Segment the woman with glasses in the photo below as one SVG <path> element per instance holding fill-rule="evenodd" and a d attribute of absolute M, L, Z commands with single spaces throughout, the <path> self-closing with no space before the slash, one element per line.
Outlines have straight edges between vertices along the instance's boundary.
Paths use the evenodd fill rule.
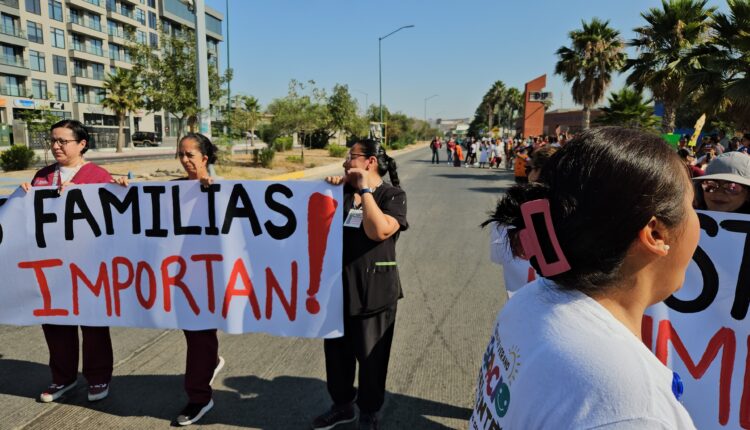
<path fill-rule="evenodd" d="M 50 131 L 50 150 L 56 162 L 38 171 L 30 183 L 24 183 L 20 185 L 27 193 L 33 186 L 56 186 L 61 194 L 68 184 L 92 184 L 113 182 L 111 175 L 104 169 L 84 159 L 83 154 L 88 150 L 89 140 L 88 130 L 79 121 L 67 119 L 54 124 Z M 42 326 L 50 356 L 49 363 L 52 375 L 52 382 L 39 398 L 41 402 L 48 403 L 58 399 L 77 384 L 79 353 L 78 326 L 43 324 Z M 107 397 L 113 369 L 113 351 L 108 327 L 93 327 L 81 326 L 83 359 L 83 373 L 88 383 L 88 401 L 97 401 Z"/>
<path fill-rule="evenodd" d="M 704 176 L 697 177 L 693 179 L 698 185 L 696 199 L 698 208 L 713 211 L 728 212 L 750 214 L 750 156 L 739 152 L 728 152 L 717 157 L 707 166 Z"/>
<path fill-rule="evenodd" d="M 328 183 L 344 186 L 343 268 L 342 277 L 344 292 L 344 337 L 324 340 L 324 346 L 328 391 L 333 401 L 331 409 L 314 419 L 312 426 L 316 429 L 329 429 L 339 424 L 356 420 L 355 405 L 360 410 L 359 429 L 378 429 L 379 413 L 384 401 L 386 378 L 396 314 L 397 302 L 402 296 L 402 292 L 396 260 L 396 243 L 400 232 L 408 228 L 406 217 L 406 194 L 399 186 L 395 160 L 389 157 L 377 141 L 366 139 L 353 144 L 344 164 L 344 175 L 325 178 Z M 358 390 L 354 386 L 357 363 L 359 363 Z M 389 172 L 391 184 L 385 183 L 381 177 Z"/>

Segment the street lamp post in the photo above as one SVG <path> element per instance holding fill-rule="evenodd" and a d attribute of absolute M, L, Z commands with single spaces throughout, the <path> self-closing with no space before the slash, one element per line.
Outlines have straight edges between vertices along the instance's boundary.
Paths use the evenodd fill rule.
<path fill-rule="evenodd" d="M 403 29 L 408 28 L 413 28 L 415 25 L 407 25 L 399 28 L 378 39 L 379 57 L 379 106 L 380 122 L 382 127 L 383 119 L 382 89 L 382 53 L 381 44 L 382 40 Z"/>
<path fill-rule="evenodd" d="M 424 120 L 426 124 L 427 122 L 427 101 L 440 95 L 436 94 L 434 95 L 433 95 L 424 99 Z"/>

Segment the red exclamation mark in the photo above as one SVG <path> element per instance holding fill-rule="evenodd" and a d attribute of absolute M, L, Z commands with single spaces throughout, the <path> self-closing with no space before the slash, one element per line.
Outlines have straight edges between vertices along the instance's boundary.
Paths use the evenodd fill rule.
<path fill-rule="evenodd" d="M 328 235 L 333 218 L 336 212 L 338 202 L 334 199 L 318 192 L 312 194 L 308 202 L 308 244 L 309 266 L 310 275 L 309 280 L 309 287 L 307 291 L 306 310 L 312 314 L 317 314 L 320 310 L 320 305 L 315 296 L 319 290 L 323 265 L 323 261 L 326 251 Z"/>

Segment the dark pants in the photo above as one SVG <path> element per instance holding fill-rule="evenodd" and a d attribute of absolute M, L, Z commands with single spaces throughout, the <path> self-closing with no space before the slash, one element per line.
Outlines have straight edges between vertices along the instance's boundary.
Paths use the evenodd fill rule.
<path fill-rule="evenodd" d="M 358 358 L 355 353 L 355 344 L 351 334 L 346 329 L 343 337 L 324 340 L 328 392 L 336 405 L 351 403 L 357 395 L 357 403 L 361 413 L 373 413 L 379 411 L 384 402 L 387 371 L 395 323 L 392 323 L 366 357 Z M 354 388 L 354 381 L 357 361 L 359 361 L 358 390 Z"/>
<path fill-rule="evenodd" d="M 447 151 L 447 160 L 449 163 L 453 161 L 453 150 L 452 152 L 449 148 Z"/>
<path fill-rule="evenodd" d="M 216 329 L 195 331 L 183 330 L 186 340 L 187 345 L 186 368 L 184 382 L 184 386 L 185 390 L 188 395 L 189 403 L 197 403 L 204 404 L 209 402 L 212 397 L 212 389 L 210 385 L 213 374 L 218 362 L 218 341 Z"/>
<path fill-rule="evenodd" d="M 77 379 L 79 359 L 79 345 L 78 326 L 70 326 L 43 324 L 42 327 L 50 355 L 49 364 L 52 375 L 52 382 L 59 385 L 71 383 Z M 102 384 L 111 382 L 113 367 L 113 355 L 109 327 L 95 327 L 81 326 L 83 361 L 82 373 L 89 384 Z"/>
<path fill-rule="evenodd" d="M 433 148 L 432 151 L 432 163 L 437 164 L 439 164 L 439 149 L 435 148 Z"/>

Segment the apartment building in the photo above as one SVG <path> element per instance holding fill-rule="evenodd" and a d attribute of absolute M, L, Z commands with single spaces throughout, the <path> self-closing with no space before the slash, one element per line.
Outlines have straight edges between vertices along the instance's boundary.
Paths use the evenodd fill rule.
<path fill-rule="evenodd" d="M 115 146 L 118 122 L 113 113 L 100 104 L 105 96 L 104 81 L 107 74 L 119 67 L 128 68 L 132 67 L 127 49 L 127 34 L 134 34 L 138 43 L 148 44 L 157 50 L 159 45 L 159 23 L 170 34 L 185 27 L 194 28 L 195 15 L 179 0 L 0 0 L 0 124 L 13 124 L 18 122 L 24 109 L 49 109 L 51 113 L 61 118 L 75 118 L 87 125 L 93 133 L 95 148 Z M 126 133 L 129 138 L 133 131 L 155 131 L 165 136 L 177 134 L 176 119 L 166 117 L 166 113 L 139 111 L 130 116 Z M 221 25 L 223 14 L 206 7 L 206 21 L 209 61 L 218 62 L 218 44 L 223 40 Z M 34 147 L 40 143 L 30 142 Z"/>

